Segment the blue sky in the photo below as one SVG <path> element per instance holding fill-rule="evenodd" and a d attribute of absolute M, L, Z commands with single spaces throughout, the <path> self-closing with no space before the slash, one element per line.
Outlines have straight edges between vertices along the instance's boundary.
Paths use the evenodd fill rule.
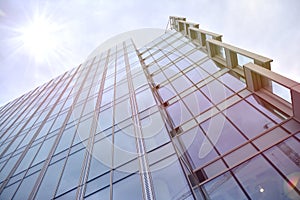
<path fill-rule="evenodd" d="M 14 99 L 70 69 L 79 65 L 99 45 L 111 37 L 120 33 L 142 28 L 165 28 L 170 15 L 184 16 L 190 21 L 199 23 L 201 28 L 222 34 L 224 42 L 228 43 L 273 59 L 272 70 L 299 82 L 300 82 L 300 67 L 298 63 L 300 38 L 300 1 L 296 0 L 202 0 L 154 0 L 150 1 L 138 0 L 100 0 L 96 1 L 74 0 L 70 1 L 46 0 L 0 0 L 0 106 Z M 24 30 L 33 21 L 42 16 L 55 26 L 51 31 L 55 44 L 53 52 L 47 51 L 43 59 L 36 59 L 36 56 L 21 38 Z"/>

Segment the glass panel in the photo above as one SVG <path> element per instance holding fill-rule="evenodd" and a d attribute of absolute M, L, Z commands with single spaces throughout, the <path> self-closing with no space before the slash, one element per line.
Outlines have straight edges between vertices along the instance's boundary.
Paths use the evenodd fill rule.
<path fill-rule="evenodd" d="M 135 77 L 134 77 L 132 81 L 134 89 L 137 90 L 137 88 L 138 88 L 144 85 L 148 84 L 148 82 L 144 74 L 145 73 L 141 74 L 140 74 Z M 128 84 L 127 82 L 126 84 Z"/>
<path fill-rule="evenodd" d="M 191 115 L 184 104 L 183 105 L 182 101 L 179 101 L 167 107 L 167 111 L 169 114 L 171 118 L 174 125 L 174 127 L 178 127 L 181 124 L 187 121 L 192 117 Z"/>
<path fill-rule="evenodd" d="M 264 153 L 285 176 L 300 190 L 300 168 L 299 164 L 300 156 L 299 158 L 300 147 L 299 143 L 296 139 L 292 138 L 290 138 L 282 142 L 265 152 Z M 291 188 L 286 185 L 286 189 L 291 190 Z"/>
<path fill-rule="evenodd" d="M 159 66 L 155 64 L 152 65 L 148 67 L 148 72 L 151 74 L 159 69 Z"/>
<path fill-rule="evenodd" d="M 246 86 L 247 85 L 235 77 L 228 73 L 227 73 L 223 75 L 219 78 L 219 80 L 231 89 L 236 92 L 237 92 L 245 88 Z"/>
<path fill-rule="evenodd" d="M 114 89 L 110 89 L 110 90 L 104 92 L 102 96 L 101 102 L 101 106 L 106 105 L 108 103 L 112 102 L 114 97 Z"/>
<path fill-rule="evenodd" d="M 190 111 L 192 112 L 193 116 L 197 116 L 200 112 L 201 113 L 206 110 L 213 106 L 212 105 L 206 97 L 199 91 L 196 91 L 183 98 L 183 100 Z"/>
<path fill-rule="evenodd" d="M 62 168 L 65 160 L 60 160 L 62 161 L 57 162 L 52 165 L 49 166 L 42 181 L 36 196 L 36 199 L 50 199 L 52 198 L 59 180 L 61 173 Z"/>
<path fill-rule="evenodd" d="M 113 198 L 114 200 L 121 199 L 119 200 L 128 199 L 142 199 L 143 195 L 142 194 L 142 188 L 141 179 L 139 174 L 134 174 L 130 176 L 129 177 L 118 182 L 113 184 Z"/>
<path fill-rule="evenodd" d="M 179 72 L 178 68 L 173 65 L 169 66 L 166 70 L 165 68 L 164 73 L 165 74 L 167 78 L 169 78 L 179 73 Z"/>
<path fill-rule="evenodd" d="M 253 141 L 254 144 L 261 150 L 262 150 L 273 145 L 280 140 L 289 135 L 288 134 L 288 133 L 283 130 L 282 128 L 278 127 L 274 129 L 258 138 Z"/>
<path fill-rule="evenodd" d="M 215 145 L 218 151 L 222 154 L 223 154 L 231 150 L 241 144 L 245 142 L 246 140 L 240 133 L 222 114 L 219 114 L 201 124 L 201 126 L 206 133 L 206 135 L 210 138 L 211 142 Z"/>
<path fill-rule="evenodd" d="M 162 67 L 163 67 L 169 63 L 171 61 L 167 58 L 164 58 L 156 63 L 160 64 L 158 65 Z"/>
<path fill-rule="evenodd" d="M 228 155 L 224 157 L 225 160 L 227 164 L 231 167 L 237 164 L 254 155 L 257 151 L 252 144 L 247 144 L 243 146 L 234 151 Z"/>
<path fill-rule="evenodd" d="M 123 101 L 122 102 L 115 105 L 115 124 L 121 122 L 126 119 L 130 117 L 131 117 L 132 114 L 130 102 L 130 99 L 125 99 L 127 100 Z"/>
<path fill-rule="evenodd" d="M 200 65 L 200 67 L 201 67 L 206 71 L 211 74 L 213 74 L 221 69 L 211 60 L 209 60 L 205 62 Z"/>
<path fill-rule="evenodd" d="M 70 147 L 72 140 L 74 136 L 75 130 L 75 126 L 74 126 L 66 130 L 64 130 L 64 131 L 57 146 L 54 154 L 55 154 L 61 151 Z"/>
<path fill-rule="evenodd" d="M 222 171 L 227 169 L 227 168 L 224 162 L 220 159 L 219 159 L 216 161 L 211 164 L 210 164 L 206 167 L 204 167 L 202 171 L 204 171 L 206 176 L 208 177 L 206 178 L 210 178 L 222 172 Z"/>
<path fill-rule="evenodd" d="M 187 44 L 183 46 L 178 50 L 181 52 L 184 54 L 185 54 L 190 51 L 194 49 L 194 47 L 188 44 Z M 184 39 L 186 38 L 181 38 Z"/>
<path fill-rule="evenodd" d="M 109 136 L 95 143 L 94 144 L 93 151 L 93 155 L 94 159 L 98 159 L 97 160 L 102 163 L 101 164 L 105 165 L 104 169 L 106 169 L 106 167 L 111 168 L 112 168 L 112 148 L 113 144 L 112 143 L 112 136 Z M 100 172 L 101 168 L 99 168 L 99 173 L 102 173 Z"/>
<path fill-rule="evenodd" d="M 163 101 L 164 102 L 165 102 L 176 95 L 176 93 L 170 84 L 168 84 L 164 86 L 160 88 L 159 88 L 158 92 Z"/>
<path fill-rule="evenodd" d="M 171 52 L 173 53 L 170 53 L 167 57 L 173 61 L 180 57 L 181 56 L 177 53 L 175 52 Z"/>
<path fill-rule="evenodd" d="M 87 183 L 86 188 L 85 195 L 88 195 L 94 192 L 110 185 L 110 173 L 107 173 Z"/>
<path fill-rule="evenodd" d="M 116 99 L 121 97 L 124 96 L 124 95 L 129 93 L 128 87 L 128 83 L 126 82 L 122 82 L 122 83 L 116 86 L 116 92 L 115 96 L 116 95 L 115 97 Z"/>
<path fill-rule="evenodd" d="M 153 76 L 153 80 L 156 85 L 160 84 L 164 81 L 166 80 L 166 79 L 162 72 L 158 73 L 157 75 Z"/>
<path fill-rule="evenodd" d="M 195 169 L 200 167 L 212 160 L 218 156 L 216 152 L 211 144 L 200 129 L 199 127 L 196 127 L 192 129 L 183 134 L 178 137 L 180 142 L 181 142 L 185 152 L 191 160 L 191 164 L 193 165 L 193 169 Z"/>
<path fill-rule="evenodd" d="M 87 197 L 84 198 L 87 200 L 106 200 L 110 198 L 110 187 L 108 187 L 95 193 Z"/>
<path fill-rule="evenodd" d="M 13 196 L 16 190 L 19 185 L 20 182 L 16 182 L 18 183 L 14 183 L 14 184 L 9 186 L 4 189 L 0 195 L 0 199 L 9 200 L 7 199 L 12 199 Z"/>
<path fill-rule="evenodd" d="M 159 112 L 157 112 L 147 117 L 142 120 L 141 121 L 141 125 L 143 137 L 147 151 L 149 151 L 157 147 L 170 141 L 170 139 L 167 131 L 165 127 L 165 123 L 166 123 L 162 118 Z"/>
<path fill-rule="evenodd" d="M 250 62 L 253 63 L 254 63 L 254 60 L 253 59 L 243 55 L 239 54 L 237 54 L 238 65 L 242 67 L 244 67 L 242 66 Z"/>
<path fill-rule="evenodd" d="M 225 51 L 224 47 L 216 46 L 217 48 L 217 55 L 223 58 L 224 59 L 226 59 Z"/>
<path fill-rule="evenodd" d="M 185 76 L 181 76 L 179 77 L 173 81 L 172 80 L 172 84 L 177 92 L 180 93 L 193 85 L 192 84 Z"/>
<path fill-rule="evenodd" d="M 288 183 L 279 175 L 263 157 L 259 155 L 252 159 L 246 162 L 240 166 L 232 170 L 241 183 L 247 192 L 251 199 L 289 199 L 288 196 L 292 196 L 296 195 L 294 190 L 286 191 L 284 190 L 284 186 Z"/>
<path fill-rule="evenodd" d="M 296 132 L 300 131 L 300 123 L 293 119 L 292 119 L 287 122 L 283 124 L 284 129 L 285 128 L 292 133 L 296 133 Z"/>
<path fill-rule="evenodd" d="M 212 81 L 201 88 L 201 91 L 215 104 L 217 104 L 226 99 L 233 94 L 226 86 L 222 84 L 218 81 L 216 80 L 214 80 Z"/>
<path fill-rule="evenodd" d="M 269 104 L 262 100 L 258 97 L 254 95 L 252 95 L 245 99 L 249 102 L 254 106 L 265 114 L 272 119 L 278 123 L 282 122 L 283 120 L 276 115 L 272 112 L 269 110 L 268 109 L 268 108 L 272 109 Z"/>
<path fill-rule="evenodd" d="M 198 50 L 195 51 L 189 55 L 187 57 L 194 62 L 197 63 L 198 61 L 208 55 L 206 55 L 206 54 Z"/>
<path fill-rule="evenodd" d="M 277 83 L 274 81 L 270 80 L 271 84 L 270 82 L 270 87 L 266 87 L 266 89 L 267 89 L 271 92 L 275 94 L 288 102 L 291 103 L 291 94 L 290 90 L 282 85 Z"/>
<path fill-rule="evenodd" d="M 212 200 L 217 199 L 231 200 L 234 199 L 248 199 L 243 192 L 235 180 L 229 172 L 228 172 L 214 179 L 203 185 L 203 189 L 205 190 L 205 194 L 207 194 L 207 198 Z"/>
<path fill-rule="evenodd" d="M 190 192 L 188 184 L 184 175 L 182 171 L 182 169 L 179 163 L 176 159 L 174 154 L 174 156 L 168 158 L 162 161 L 151 166 L 150 167 L 154 188 L 155 195 L 156 199 L 162 199 L 166 200 L 177 199 L 184 199 L 186 193 Z M 158 170 L 152 170 L 154 169 L 160 169 Z"/>
<path fill-rule="evenodd" d="M 136 97 L 138 107 L 138 111 L 140 112 L 145 110 L 153 106 L 154 105 L 156 105 L 156 103 L 153 97 L 153 95 L 150 89 L 147 89 L 137 94 Z"/>
<path fill-rule="evenodd" d="M 65 166 L 62 177 L 61 176 L 60 184 L 58 188 L 57 195 L 61 194 L 71 189 L 77 185 L 78 184 L 81 173 L 82 162 L 84 157 L 85 149 L 82 150 L 74 154 L 70 155 Z"/>
<path fill-rule="evenodd" d="M 98 125 L 97 129 L 98 131 L 102 131 L 112 126 L 113 120 L 113 111 L 111 107 L 105 110 L 101 111 L 100 110 L 99 117 L 97 125 Z"/>
<path fill-rule="evenodd" d="M 18 190 L 14 197 L 14 199 L 28 199 L 29 196 L 31 191 L 32 191 L 34 184 L 39 174 L 40 173 L 36 173 L 32 175 L 28 177 L 27 177 L 22 181 L 21 185 L 20 185 Z"/>
<path fill-rule="evenodd" d="M 227 117 L 246 135 L 250 139 L 258 135 L 264 131 L 274 126 L 274 124 L 271 120 L 266 117 L 261 113 L 256 110 L 246 102 L 245 101 L 241 101 L 228 109 L 224 112 Z"/>
<path fill-rule="evenodd" d="M 114 167 L 118 167 L 118 166 L 127 162 L 137 156 L 136 149 L 136 139 L 134 131 L 133 126 L 128 126 L 130 127 L 123 128 L 119 131 L 114 134 Z"/>
<path fill-rule="evenodd" d="M 209 74 L 200 68 L 199 67 L 195 67 L 195 68 L 187 72 L 186 75 L 194 84 L 196 84 L 209 76 Z"/>
<path fill-rule="evenodd" d="M 176 65 L 181 71 L 190 66 L 192 63 L 188 60 L 184 58 L 175 63 Z"/>
<path fill-rule="evenodd" d="M 98 158 L 93 155 L 92 154 L 90 167 L 89 171 L 88 180 L 90 180 L 98 176 L 107 172 L 110 168 L 106 167 L 108 166 L 104 164 L 100 161 L 102 160 L 96 159 Z"/>

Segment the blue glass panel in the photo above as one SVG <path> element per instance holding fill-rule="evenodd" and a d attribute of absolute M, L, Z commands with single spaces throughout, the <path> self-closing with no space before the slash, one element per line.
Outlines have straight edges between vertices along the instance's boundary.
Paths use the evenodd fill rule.
<path fill-rule="evenodd" d="M 289 197 L 295 195 L 295 191 L 292 190 L 287 192 L 284 187 L 287 183 L 279 174 L 263 157 L 259 155 L 234 169 L 233 170 L 234 173 L 247 192 L 251 199 L 290 199 Z"/>
<path fill-rule="evenodd" d="M 203 185 L 203 189 L 205 190 L 205 194 L 207 195 L 207 199 L 215 200 L 225 200 L 240 199 L 240 200 L 244 199 L 248 199 L 230 173 L 229 172 L 224 174 L 223 174 Z"/>

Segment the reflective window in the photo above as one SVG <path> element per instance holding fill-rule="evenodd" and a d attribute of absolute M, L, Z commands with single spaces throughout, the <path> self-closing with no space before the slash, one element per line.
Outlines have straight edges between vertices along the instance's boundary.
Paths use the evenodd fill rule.
<path fill-rule="evenodd" d="M 180 55 L 176 52 L 172 52 L 166 56 L 173 61 L 180 57 Z"/>
<path fill-rule="evenodd" d="M 199 67 L 195 67 L 197 68 L 194 68 L 186 73 L 186 76 L 195 84 L 201 81 L 209 76 L 209 74 L 200 68 Z"/>
<path fill-rule="evenodd" d="M 153 95 L 150 89 L 147 89 L 137 94 L 136 97 L 138 107 L 138 111 L 140 112 L 153 106 L 154 105 L 156 105 L 156 103 L 153 97 Z"/>
<path fill-rule="evenodd" d="M 224 111 L 225 114 L 247 137 L 251 139 L 259 134 L 273 126 L 274 126 L 274 124 L 271 120 L 266 117 L 261 113 L 256 110 L 246 102 L 245 101 L 241 101 L 228 109 Z"/>
<path fill-rule="evenodd" d="M 130 100 L 129 98 L 124 101 L 122 101 L 122 102 L 115 105 L 115 123 L 118 123 L 128 118 L 132 115 Z"/>
<path fill-rule="evenodd" d="M 279 127 L 278 127 L 274 129 L 261 136 L 253 141 L 253 142 L 260 150 L 264 150 L 264 149 L 273 145 L 284 138 L 288 136 L 288 133 L 281 128 Z"/>
<path fill-rule="evenodd" d="M 192 84 L 188 79 L 183 76 L 181 76 L 179 77 L 173 81 L 172 80 L 172 84 L 177 92 L 180 93 L 188 88 L 192 86 Z"/>
<path fill-rule="evenodd" d="M 235 77 L 228 73 L 227 73 L 223 75 L 219 78 L 219 80 L 231 89 L 236 92 L 237 92 L 245 88 L 246 86 L 246 84 L 239 80 Z"/>
<path fill-rule="evenodd" d="M 98 190 L 102 190 L 101 189 L 106 187 L 110 185 L 110 175 L 112 174 L 108 173 L 105 173 L 107 174 L 102 175 L 99 177 L 87 183 L 86 188 L 85 195 L 88 195 Z"/>
<path fill-rule="evenodd" d="M 179 72 L 178 68 L 173 65 L 170 66 L 164 70 L 164 72 L 167 78 L 169 78 L 179 73 Z"/>
<path fill-rule="evenodd" d="M 290 138 L 282 142 L 265 152 L 264 153 L 279 169 L 291 182 L 292 183 L 300 190 L 300 186 L 299 182 L 300 176 L 300 168 L 299 164 L 300 156 L 299 158 L 300 147 L 299 143 L 296 139 L 292 138 Z M 290 187 L 286 187 L 287 190 L 287 188 L 291 189 Z"/>
<path fill-rule="evenodd" d="M 114 134 L 114 167 L 116 167 L 127 162 L 137 156 L 136 143 L 136 139 L 133 126 L 128 126 L 130 127 L 123 128 Z"/>
<path fill-rule="evenodd" d="M 93 154 L 91 158 L 90 168 L 89 171 L 88 180 L 90 180 L 98 176 L 107 172 L 110 168 L 108 168 L 108 166 L 103 163 L 102 162 L 98 157 L 97 159 L 97 156 Z"/>
<path fill-rule="evenodd" d="M 143 197 L 141 183 L 141 179 L 139 174 L 134 174 L 118 182 L 113 184 L 113 198 L 114 200 L 121 199 L 119 200 L 128 199 L 142 199 Z"/>
<path fill-rule="evenodd" d="M 142 133 L 147 151 L 149 151 L 161 145 L 170 141 L 170 139 L 167 131 L 165 127 L 165 123 L 166 123 L 162 118 L 160 114 L 160 112 L 157 112 L 141 120 Z"/>
<path fill-rule="evenodd" d="M 287 122 L 283 124 L 284 129 L 285 128 L 292 133 L 296 133 L 296 132 L 300 131 L 300 123 L 293 119 L 292 119 Z"/>
<path fill-rule="evenodd" d="M 179 101 L 167 107 L 167 112 L 168 112 L 171 119 L 173 121 L 174 127 L 177 127 L 181 124 L 187 121 L 192 117 L 191 115 L 184 104 L 181 102 L 183 101 Z"/>
<path fill-rule="evenodd" d="M 54 154 L 55 154 L 65 149 L 70 147 L 73 137 L 75 133 L 75 126 L 72 126 L 71 128 L 64 130 L 64 131 L 57 146 Z"/>
<path fill-rule="evenodd" d="M 84 198 L 87 200 L 106 200 L 110 198 L 110 187 L 108 187 L 106 188 L 101 190 L 87 197 Z"/>
<path fill-rule="evenodd" d="M 112 126 L 113 120 L 113 111 L 111 107 L 107 109 L 100 112 L 99 114 L 98 123 L 97 122 L 98 128 L 96 129 L 100 130 L 104 130 Z"/>
<path fill-rule="evenodd" d="M 243 55 L 239 54 L 237 54 L 238 65 L 242 67 L 244 65 L 250 62 L 253 63 L 254 63 L 254 60 L 253 59 Z"/>
<path fill-rule="evenodd" d="M 230 173 L 228 172 L 214 179 L 203 185 L 203 189 L 205 190 L 205 194 L 207 194 L 207 198 L 212 200 L 217 199 L 231 200 L 234 199 L 248 199 Z"/>
<path fill-rule="evenodd" d="M 190 190 L 188 184 L 184 175 L 182 171 L 182 169 L 177 159 L 174 159 L 175 154 L 174 156 L 168 158 L 151 166 L 150 167 L 154 189 L 156 199 L 162 199 L 166 200 L 177 199 L 183 199 L 185 196 Z M 152 170 L 154 169 L 159 169 L 157 170 Z"/>
<path fill-rule="evenodd" d="M 189 59 L 196 63 L 201 59 L 207 56 L 206 54 L 198 50 L 195 51 L 187 56 Z"/>
<path fill-rule="evenodd" d="M 192 64 L 190 61 L 184 58 L 175 63 L 178 68 L 182 71 L 183 70 Z"/>
<path fill-rule="evenodd" d="M 159 69 L 159 66 L 155 64 L 154 64 L 148 67 L 149 74 L 150 73 L 151 74 Z"/>
<path fill-rule="evenodd" d="M 93 152 L 93 157 L 96 159 L 104 165 L 111 168 L 112 166 L 112 146 L 113 148 L 112 140 L 112 136 L 108 136 L 101 140 L 94 143 Z M 101 167 L 99 170 L 99 173 L 101 173 Z M 100 134 L 102 134 L 101 132 Z"/>
<path fill-rule="evenodd" d="M 164 86 L 160 88 L 159 88 L 158 92 L 160 97 L 162 98 L 163 102 L 169 101 L 168 100 L 176 95 L 176 93 L 170 84 L 168 84 Z"/>
<path fill-rule="evenodd" d="M 153 80 L 155 84 L 159 84 L 166 80 L 165 75 L 164 77 L 163 73 L 159 72 L 161 73 L 159 73 L 154 76 L 153 75 Z"/>
<path fill-rule="evenodd" d="M 61 194 L 71 189 L 76 186 L 78 184 L 81 173 L 81 169 L 85 151 L 84 149 L 71 155 L 68 159 L 64 169 L 63 174 L 60 181 L 60 185 L 58 188 L 57 194 Z"/>
<path fill-rule="evenodd" d="M 223 154 L 227 152 L 241 144 L 246 141 L 246 140 L 222 114 L 219 114 L 201 124 L 202 129 L 203 128 L 207 135 L 216 147 L 219 152 Z"/>
<path fill-rule="evenodd" d="M 190 111 L 192 112 L 193 116 L 197 116 L 200 113 L 206 110 L 212 106 L 212 105 L 206 97 L 199 91 L 196 91 L 183 98 L 183 100 Z"/>
<path fill-rule="evenodd" d="M 217 104 L 226 99 L 234 93 L 229 90 L 229 89 L 218 81 L 216 80 L 214 80 L 212 81 L 201 88 L 201 91 L 215 104 Z"/>
<path fill-rule="evenodd" d="M 221 69 L 211 60 L 209 60 L 201 64 L 201 67 L 206 71 L 211 74 L 213 74 Z"/>
<path fill-rule="evenodd" d="M 190 51 L 194 49 L 195 48 L 191 45 L 188 44 L 184 45 L 178 50 L 181 52 L 184 54 L 185 54 Z"/>
<path fill-rule="evenodd" d="M 234 173 L 243 186 L 247 192 L 251 199 L 291 199 L 288 197 L 296 195 L 294 190 L 285 191 L 284 187 L 285 187 L 287 183 L 263 157 L 259 155 L 234 169 L 233 170 Z"/>
<path fill-rule="evenodd" d="M 30 176 L 25 178 L 22 182 L 14 197 L 14 199 L 28 199 L 29 196 L 31 191 L 33 188 L 35 182 L 39 174 L 40 173 L 36 173 Z"/>
<path fill-rule="evenodd" d="M 163 67 L 169 63 L 171 61 L 167 58 L 163 58 L 163 59 L 157 62 L 161 67 Z"/>
<path fill-rule="evenodd" d="M 192 163 L 194 169 L 198 168 L 202 166 L 217 157 L 217 154 L 213 147 L 199 127 L 195 127 L 187 132 L 181 135 L 180 134 L 179 140 L 182 144 L 184 148 L 185 153 L 187 153 L 189 158 L 191 159 L 190 163 Z"/>
<path fill-rule="evenodd" d="M 62 168 L 64 163 L 64 160 L 60 160 L 62 161 L 57 162 L 52 165 L 49 166 L 42 181 L 39 189 L 36 196 L 36 199 L 51 199 L 53 196 L 57 185 L 60 177 Z"/>
<path fill-rule="evenodd" d="M 282 120 L 282 118 L 280 118 L 272 112 L 266 108 L 270 108 L 269 104 L 264 101 L 258 97 L 254 95 L 250 95 L 246 100 L 256 107 L 258 109 L 268 116 L 269 117 L 278 123 L 280 123 Z"/>

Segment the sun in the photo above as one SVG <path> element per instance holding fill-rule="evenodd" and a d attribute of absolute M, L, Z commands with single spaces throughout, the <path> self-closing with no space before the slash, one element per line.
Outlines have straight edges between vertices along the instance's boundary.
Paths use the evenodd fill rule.
<path fill-rule="evenodd" d="M 59 39 L 57 35 L 59 31 L 60 27 L 54 22 L 44 17 L 40 16 L 35 18 L 26 25 L 19 30 L 20 34 L 20 38 L 22 43 L 22 45 L 25 51 L 30 54 L 30 56 L 34 57 L 36 61 L 40 62 L 43 61 L 48 60 L 50 56 L 56 52 L 59 47 Z"/>

